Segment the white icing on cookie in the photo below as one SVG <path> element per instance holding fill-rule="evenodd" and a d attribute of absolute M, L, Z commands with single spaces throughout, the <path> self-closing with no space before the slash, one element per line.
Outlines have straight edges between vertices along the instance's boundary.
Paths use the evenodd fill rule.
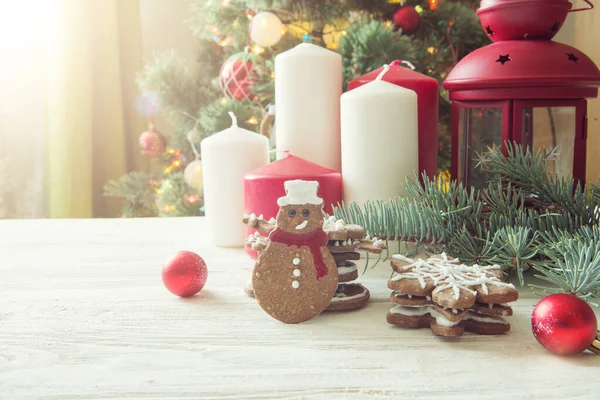
<path fill-rule="evenodd" d="M 457 301 L 460 297 L 461 289 L 477 296 L 477 291 L 471 288 L 480 284 L 482 292 L 488 294 L 488 285 L 513 288 L 514 290 L 514 285 L 503 282 L 490 271 L 500 270 L 500 266 L 496 265 L 488 266 L 480 266 L 476 264 L 472 266 L 468 266 L 464 264 L 460 264 L 458 259 L 454 259 L 450 260 L 444 252 L 439 256 L 433 256 L 426 260 L 420 259 L 414 260 L 399 254 L 391 256 L 395 259 L 408 263 L 409 264 L 403 267 L 404 272 L 396 274 L 391 280 L 398 281 L 404 279 L 417 279 L 422 288 L 426 288 L 426 278 L 431 279 L 436 287 L 432 293 L 435 294 L 450 288 L 454 291 L 454 296 Z"/>
<path fill-rule="evenodd" d="M 338 267 L 338 274 L 341 275 L 351 273 L 357 270 L 357 266 L 355 265 L 351 265 L 353 266 L 348 266 Z"/>
<path fill-rule="evenodd" d="M 372 246 L 376 248 L 385 248 L 385 241 L 381 240 L 382 239 L 378 239 L 373 241 L 373 245 Z"/>
<path fill-rule="evenodd" d="M 297 257 L 292 260 L 293 265 L 299 265 L 300 263 L 300 258 Z"/>
<path fill-rule="evenodd" d="M 295 289 L 299 288 L 300 284 L 299 281 L 295 280 L 294 280 L 291 285 L 293 289 L 294 288 Z"/>
<path fill-rule="evenodd" d="M 389 310 L 391 313 L 404 315 L 407 316 L 423 316 L 428 314 L 435 318 L 437 324 L 450 327 L 457 325 L 460 322 L 451 322 L 438 313 L 433 306 L 428 305 L 417 307 L 407 307 L 398 305 Z M 477 322 L 503 324 L 509 324 L 504 318 L 495 316 L 485 316 L 471 312 L 469 312 L 464 318 L 464 320 L 473 320 Z"/>
<path fill-rule="evenodd" d="M 261 235 L 257 231 L 253 234 L 248 236 L 247 240 L 245 241 L 249 244 L 262 244 L 267 245 L 269 242 L 269 238 Z"/>
<path fill-rule="evenodd" d="M 295 277 L 299 277 L 301 275 L 301 271 L 299 269 L 295 269 L 293 270 L 293 274 Z"/>
<path fill-rule="evenodd" d="M 268 224 L 276 225 L 277 222 L 275 218 L 272 217 L 268 222 L 270 223 Z"/>
<path fill-rule="evenodd" d="M 356 226 L 354 225 L 349 225 L 345 223 L 342 219 L 336 220 L 335 216 L 331 216 L 325 220 L 323 225 L 323 229 L 325 230 L 329 230 L 346 231 L 350 228 L 356 228 Z"/>
<path fill-rule="evenodd" d="M 332 298 L 331 302 L 334 303 L 339 302 L 346 301 L 363 297 L 366 295 L 366 290 L 364 287 L 360 294 L 358 294 L 350 296 L 348 296 L 344 293 L 336 293 L 334 297 Z"/>
<path fill-rule="evenodd" d="M 258 220 L 260 221 L 264 221 L 264 217 L 262 213 L 261 215 L 258 216 Z"/>
<path fill-rule="evenodd" d="M 406 307 L 398 305 L 389 310 L 391 313 L 403 315 L 408 316 L 424 316 L 429 314 L 435 319 L 437 324 L 440 325 L 450 327 L 456 326 L 460 322 L 453 322 L 448 320 L 438 313 L 432 306 L 412 307 Z"/>
<path fill-rule="evenodd" d="M 317 196 L 317 191 L 320 184 L 316 181 L 294 180 L 284 182 L 284 186 L 286 191 L 286 196 L 282 197 L 277 200 L 277 204 L 281 207 L 289 205 L 301 205 L 305 204 L 318 205 L 323 204 L 323 199 Z"/>
<path fill-rule="evenodd" d="M 308 224 L 308 220 L 305 220 L 294 228 L 297 230 L 300 230 L 305 228 Z"/>
<path fill-rule="evenodd" d="M 254 221 L 258 219 L 257 218 L 255 214 L 253 212 L 251 215 L 250 213 L 249 219 L 250 221 Z"/>

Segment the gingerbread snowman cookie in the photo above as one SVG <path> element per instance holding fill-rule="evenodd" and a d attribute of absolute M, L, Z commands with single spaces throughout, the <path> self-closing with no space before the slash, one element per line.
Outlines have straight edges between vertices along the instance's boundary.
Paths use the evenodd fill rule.
<path fill-rule="evenodd" d="M 253 270 L 252 283 L 254 294 L 261 308 L 272 317 L 285 323 L 300 323 L 312 319 L 326 309 L 335 294 L 338 283 L 338 272 L 336 262 L 327 247 L 328 239 L 327 235 L 323 230 L 324 217 L 322 212 L 323 200 L 317 196 L 318 182 L 312 181 L 295 180 L 285 182 L 286 195 L 278 200 L 280 210 L 276 218 L 277 226 L 269 235 L 268 244 L 258 257 Z"/>

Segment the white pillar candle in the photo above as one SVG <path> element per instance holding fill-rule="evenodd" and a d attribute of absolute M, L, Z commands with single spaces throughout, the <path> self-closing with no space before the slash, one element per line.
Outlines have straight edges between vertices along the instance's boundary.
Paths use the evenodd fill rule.
<path fill-rule="evenodd" d="M 276 56 L 275 61 L 275 100 L 277 111 L 275 120 L 277 136 L 277 150 L 288 150 L 296 156 L 339 171 L 341 167 L 339 104 L 342 91 L 342 60 L 339 54 L 309 43 L 303 43 Z M 283 153 L 279 153 L 278 158 L 284 157 Z"/>
<path fill-rule="evenodd" d="M 354 201 L 361 205 L 367 200 L 387 199 L 406 194 L 403 188 L 407 176 L 412 178 L 418 169 L 418 119 L 417 96 L 414 91 L 380 80 L 390 67 L 386 66 L 376 80 L 341 95 L 341 140 L 344 199 L 346 203 Z"/>
<path fill-rule="evenodd" d="M 268 139 L 264 136 L 238 127 L 235 116 L 230 112 L 232 120 L 232 127 L 210 136 L 200 143 L 203 167 L 204 201 L 206 218 L 213 243 L 220 246 L 235 247 L 243 247 L 245 231 L 244 226 L 241 222 L 244 212 L 244 177 L 246 173 L 269 163 L 269 156 Z"/>

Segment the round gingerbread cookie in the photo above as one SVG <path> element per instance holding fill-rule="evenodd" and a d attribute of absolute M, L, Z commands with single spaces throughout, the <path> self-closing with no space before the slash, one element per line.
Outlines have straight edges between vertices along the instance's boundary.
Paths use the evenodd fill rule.
<path fill-rule="evenodd" d="M 356 264 L 350 261 L 344 261 L 342 262 L 337 262 L 339 279 L 337 280 L 341 283 L 349 282 L 353 281 L 358 278 L 358 269 Z"/>
<path fill-rule="evenodd" d="M 286 196 L 278 200 L 280 210 L 277 216 L 277 228 L 270 233 L 268 245 L 258 257 L 253 271 L 252 282 L 253 291 L 258 303 L 264 311 L 274 318 L 285 323 L 300 323 L 311 319 L 318 315 L 329 305 L 338 285 L 338 275 L 336 262 L 327 248 L 327 236 L 323 229 L 322 200 L 316 195 L 319 182 L 295 180 L 285 182 Z"/>
<path fill-rule="evenodd" d="M 367 288 L 360 284 L 356 283 L 340 283 L 335 295 L 331 300 L 331 304 L 327 307 L 327 311 L 346 311 L 361 308 L 367 304 L 370 298 L 370 293 Z"/>

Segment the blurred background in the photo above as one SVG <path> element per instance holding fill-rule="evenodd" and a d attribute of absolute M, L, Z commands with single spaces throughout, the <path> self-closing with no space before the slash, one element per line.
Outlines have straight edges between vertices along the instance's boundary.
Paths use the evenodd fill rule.
<path fill-rule="evenodd" d="M 0 0 L 0 161 L 0 218 L 60 218 L 178 216 L 202 214 L 201 164 L 194 170 L 185 168 L 197 158 L 195 153 L 201 138 L 222 128 L 221 116 L 207 115 L 230 108 L 245 116 L 243 123 L 258 130 L 268 114 L 270 86 L 267 78 L 264 89 L 257 88 L 252 99 L 237 103 L 236 93 L 225 96 L 213 85 L 230 58 L 239 53 L 241 44 L 248 35 L 247 25 L 235 30 L 243 37 L 229 36 L 216 21 L 235 27 L 240 16 L 246 23 L 254 14 L 246 15 L 237 8 L 232 18 L 205 8 L 230 7 L 229 1 L 151 0 Z M 448 66 L 432 65 L 434 59 L 442 60 L 446 52 L 443 45 L 422 45 L 431 39 L 437 26 L 452 26 L 454 20 L 447 17 L 444 1 L 412 1 L 422 18 L 421 31 L 410 36 L 413 44 L 403 43 L 395 52 L 414 52 L 419 65 L 441 81 L 448 71 Z M 575 46 L 600 64 L 600 14 L 595 11 L 571 15 L 555 40 Z M 321 37 L 310 38 L 318 45 L 325 28 L 301 25 L 297 32 L 290 29 L 294 24 L 282 17 L 286 31 L 279 48 L 268 49 L 251 47 L 249 55 L 264 58 L 264 71 L 271 71 L 269 61 L 275 53 L 320 31 Z M 589 102 L 588 181 L 597 180 L 600 175 L 600 158 L 596 154 L 600 146 L 600 100 Z M 398 21 L 390 22 L 404 2 L 379 0 L 353 6 L 367 10 L 366 15 L 348 16 L 380 19 L 384 35 L 398 35 Z M 353 32 L 346 21 L 341 28 L 334 28 L 333 38 L 321 44 L 338 51 L 340 37 Z M 477 37 L 472 46 L 487 45 L 480 26 L 473 31 L 460 32 L 463 37 Z M 471 19 L 478 2 L 465 1 Z M 444 173 L 445 147 L 441 143 L 440 164 Z M 427 32 L 428 24 L 434 17 L 446 24 L 438 23 Z M 204 39 L 207 29 L 213 31 L 213 38 Z M 266 10 L 269 2 L 256 1 Z M 177 87 L 186 93 L 177 98 Z M 252 57 L 251 62 L 258 66 L 259 61 Z"/>

